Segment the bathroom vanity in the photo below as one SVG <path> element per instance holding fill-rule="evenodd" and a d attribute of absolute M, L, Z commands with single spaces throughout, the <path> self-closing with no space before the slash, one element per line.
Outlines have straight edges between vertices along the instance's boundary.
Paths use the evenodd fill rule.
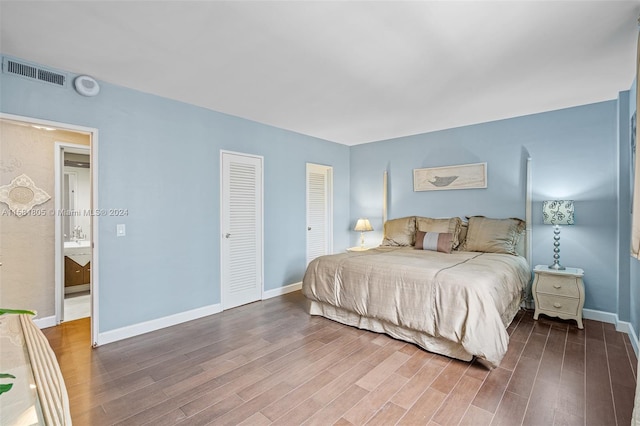
<path fill-rule="evenodd" d="M 64 242 L 64 254 L 65 276 L 64 284 L 65 286 L 65 294 L 89 290 L 91 265 L 91 253 L 90 242 L 85 240 Z"/>

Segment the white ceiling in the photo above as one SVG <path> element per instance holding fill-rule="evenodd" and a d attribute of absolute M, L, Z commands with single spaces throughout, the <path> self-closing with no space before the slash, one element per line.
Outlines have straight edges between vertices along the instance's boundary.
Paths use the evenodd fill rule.
<path fill-rule="evenodd" d="M 0 1 L 0 49 L 2 53 L 63 70 L 90 75 L 97 79 L 347 145 L 363 143 L 613 99 L 623 90 L 629 90 L 634 78 L 640 1 L 363 1 L 51 1 Z"/>

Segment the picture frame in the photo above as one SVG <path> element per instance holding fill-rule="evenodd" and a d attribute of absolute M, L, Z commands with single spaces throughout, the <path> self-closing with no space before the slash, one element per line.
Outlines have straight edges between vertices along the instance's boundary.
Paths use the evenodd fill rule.
<path fill-rule="evenodd" d="M 443 190 L 464 189 L 478 189 L 487 188 L 487 162 L 479 163 L 415 169 L 413 171 L 414 192 Z"/>

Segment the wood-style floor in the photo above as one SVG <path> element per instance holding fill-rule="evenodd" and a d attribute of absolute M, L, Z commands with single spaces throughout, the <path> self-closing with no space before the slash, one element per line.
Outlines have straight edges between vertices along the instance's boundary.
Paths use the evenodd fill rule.
<path fill-rule="evenodd" d="M 580 331 L 574 322 L 543 318 L 534 322 L 531 312 L 520 312 L 510 327 L 509 351 L 499 368 L 489 371 L 477 362 L 466 363 L 430 353 L 391 338 L 307 315 L 300 291 L 272 299 L 258 302 L 177 326 L 91 349 L 88 319 L 73 321 L 44 331 L 58 357 L 69 393 L 72 417 L 75 425 L 172 425 L 235 424 L 382 425 L 404 424 L 409 425 L 630 425 L 633 404 L 637 361 L 627 334 L 616 332 L 612 325 L 588 320 Z"/>

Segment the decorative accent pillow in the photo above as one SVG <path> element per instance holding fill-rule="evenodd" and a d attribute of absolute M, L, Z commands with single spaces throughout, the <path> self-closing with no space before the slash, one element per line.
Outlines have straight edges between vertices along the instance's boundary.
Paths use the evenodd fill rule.
<path fill-rule="evenodd" d="M 459 240 L 459 236 L 462 224 L 462 220 L 458 217 L 437 219 L 425 217 L 416 217 L 416 229 L 423 232 L 449 233 L 452 234 L 452 244 L 451 249 L 456 249 L 463 240 Z"/>
<path fill-rule="evenodd" d="M 450 253 L 452 248 L 453 234 L 449 233 L 426 232 L 420 231 L 416 231 L 416 235 L 415 248 L 418 249 L 436 251 L 446 253 Z"/>
<path fill-rule="evenodd" d="M 520 219 L 515 218 L 503 219 L 494 219 L 481 216 L 468 217 L 469 221 L 466 240 L 461 250 L 494 253 L 517 254 L 517 246 L 525 227 L 525 222 Z"/>
<path fill-rule="evenodd" d="M 384 236 L 381 246 L 410 246 L 414 245 L 415 231 L 415 216 L 401 218 L 388 220 L 384 223 Z"/>

